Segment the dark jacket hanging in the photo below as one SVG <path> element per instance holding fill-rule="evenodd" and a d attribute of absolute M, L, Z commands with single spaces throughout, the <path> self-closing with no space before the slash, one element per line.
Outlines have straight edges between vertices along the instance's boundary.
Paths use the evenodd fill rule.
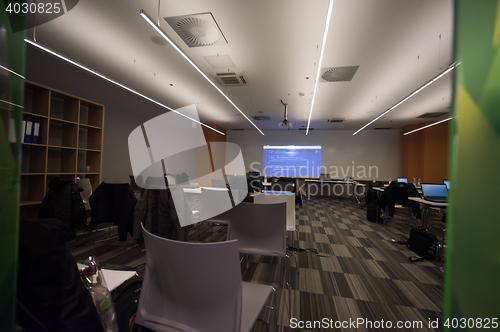
<path fill-rule="evenodd" d="M 67 240 L 73 239 L 76 235 L 74 229 L 80 229 L 85 228 L 86 222 L 86 213 L 84 204 L 77 186 L 73 181 L 64 181 L 58 178 L 54 178 L 48 185 L 49 189 L 42 202 L 39 211 L 38 218 L 54 218 L 58 219 L 68 226 L 66 237 Z"/>
<path fill-rule="evenodd" d="M 136 206 L 134 213 L 134 239 L 138 240 L 142 238 L 142 234 L 141 223 L 144 223 L 144 227 L 153 234 L 169 239 L 181 241 L 187 241 L 190 226 L 181 227 L 170 189 L 160 190 L 154 190 L 148 189 L 143 192 L 139 201 Z"/>
<path fill-rule="evenodd" d="M 389 216 L 393 217 L 395 210 L 395 204 L 400 204 L 404 206 L 412 208 L 413 215 L 420 219 L 420 208 L 419 203 L 408 199 L 408 197 L 420 197 L 420 195 L 413 184 L 401 183 L 394 181 L 384 190 L 382 195 L 378 198 L 377 202 L 378 206 L 379 206 L 385 210 L 386 205 L 388 208 L 388 212 Z"/>
<path fill-rule="evenodd" d="M 132 237 L 133 233 L 133 213 L 137 200 L 129 187 L 129 183 L 117 184 L 111 184 L 102 182 L 96 190 L 92 194 L 89 199 L 91 210 L 91 221 L 85 230 L 92 231 L 98 225 L 104 223 L 111 223 L 118 226 L 119 241 L 126 241 L 127 235 L 127 231 Z"/>

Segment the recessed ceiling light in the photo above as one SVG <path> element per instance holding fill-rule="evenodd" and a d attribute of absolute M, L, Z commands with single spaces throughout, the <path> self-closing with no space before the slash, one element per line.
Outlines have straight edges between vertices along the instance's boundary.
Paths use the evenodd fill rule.
<path fill-rule="evenodd" d="M 258 113 L 262 113 L 261 114 L 265 112 L 261 111 L 258 111 Z"/>

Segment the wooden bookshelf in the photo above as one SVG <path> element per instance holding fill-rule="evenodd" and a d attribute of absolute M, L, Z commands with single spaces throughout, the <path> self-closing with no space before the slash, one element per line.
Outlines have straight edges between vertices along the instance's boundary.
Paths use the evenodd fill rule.
<path fill-rule="evenodd" d="M 40 123 L 40 143 L 23 143 L 21 178 L 21 217 L 36 218 L 40 204 L 47 191 L 49 182 L 57 177 L 66 180 L 76 181 L 77 177 L 90 179 L 94 191 L 101 182 L 102 166 L 102 154 L 104 122 L 104 106 L 60 91 L 31 82 L 25 81 L 25 98 L 23 119 Z"/>

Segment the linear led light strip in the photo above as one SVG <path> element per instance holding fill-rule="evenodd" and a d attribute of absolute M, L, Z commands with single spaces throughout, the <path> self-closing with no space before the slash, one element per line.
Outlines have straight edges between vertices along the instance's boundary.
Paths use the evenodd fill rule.
<path fill-rule="evenodd" d="M 157 23 L 156 24 L 142 8 L 140 11 L 140 16 L 144 18 L 168 43 L 183 57 L 212 85 L 235 109 L 239 112 L 263 135 L 265 134 L 246 116 L 226 94 L 216 86 L 213 82 L 178 46 L 173 42 L 161 28 Z"/>
<path fill-rule="evenodd" d="M 452 117 L 450 117 L 448 118 L 443 120 L 427 125 L 423 127 L 418 128 L 414 130 L 404 133 L 404 135 L 406 135 L 422 130 L 435 125 L 448 121 L 452 119 Z"/>
<path fill-rule="evenodd" d="M 28 39 L 24 39 L 24 41 L 38 48 L 59 58 L 80 68 L 101 78 L 120 87 L 141 97 L 156 104 L 182 116 L 186 118 L 210 129 L 222 135 L 226 135 L 224 133 L 209 126 L 199 121 L 194 119 L 171 108 L 126 86 L 111 79 L 93 70 L 78 63 L 43 46 L 38 43 Z"/>
<path fill-rule="evenodd" d="M 306 135 L 308 135 L 314 104 L 316 94 L 317 86 L 319 81 L 320 73 L 322 65 L 322 61 L 325 47 L 327 36 L 328 31 L 330 22 L 332 9 L 334 0 L 330 0 L 329 5 L 327 17 L 321 49 L 320 56 L 318 64 L 318 68 L 316 78 L 310 110 L 308 122 L 307 126 Z"/>
<path fill-rule="evenodd" d="M 455 63 L 450 66 L 450 68 L 449 68 L 426 83 L 406 97 L 393 106 L 383 113 L 374 119 L 354 133 L 352 134 L 355 135 L 368 126 L 377 120 L 397 107 L 430 85 L 451 71 L 462 62 L 458 62 L 460 63 Z"/>
<path fill-rule="evenodd" d="M 9 72 L 14 74 L 23 79 L 25 79 L 25 77 L 19 74 L 18 73 L 11 70 L 7 68 L 0 65 L 0 68 L 5 70 Z"/>
<path fill-rule="evenodd" d="M 5 100 L 0 99 L 0 102 L 6 103 L 10 105 L 12 105 L 19 108 L 24 109 L 24 107 L 13 103 Z"/>

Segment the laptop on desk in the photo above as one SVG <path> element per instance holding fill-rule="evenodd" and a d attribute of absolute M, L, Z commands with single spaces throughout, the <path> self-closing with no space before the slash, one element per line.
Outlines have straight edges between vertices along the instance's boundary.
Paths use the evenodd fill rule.
<path fill-rule="evenodd" d="M 447 203 L 448 192 L 445 184 L 421 184 L 421 187 L 424 198 L 426 200 L 439 203 Z"/>
<path fill-rule="evenodd" d="M 408 183 L 408 179 L 406 178 L 397 178 L 397 182 L 404 183 Z"/>

